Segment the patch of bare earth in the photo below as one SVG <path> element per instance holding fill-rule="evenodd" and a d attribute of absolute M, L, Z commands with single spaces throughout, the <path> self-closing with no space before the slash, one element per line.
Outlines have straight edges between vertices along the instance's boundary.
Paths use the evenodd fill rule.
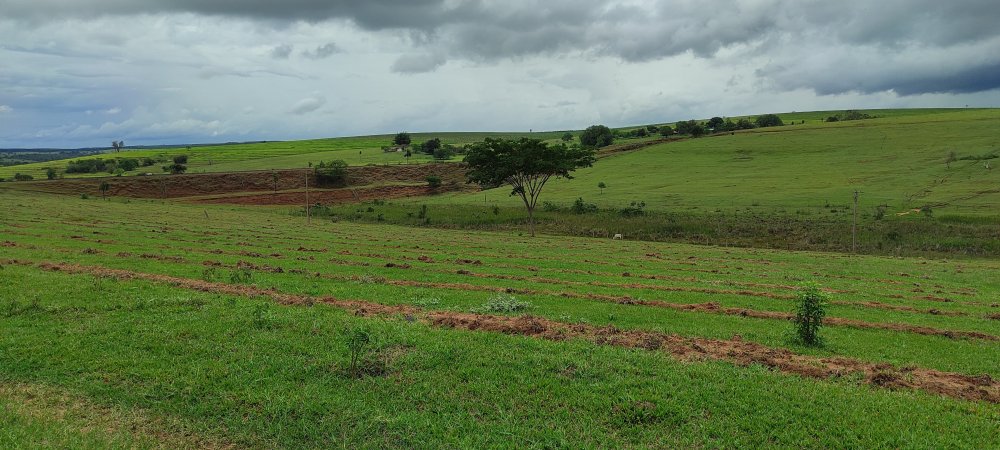
<path fill-rule="evenodd" d="M 288 294 L 252 286 L 208 282 L 170 276 L 71 264 L 10 261 L 7 263 L 34 266 L 44 270 L 72 273 L 84 273 L 121 279 L 135 279 L 166 283 L 179 287 L 201 291 L 244 296 L 265 296 L 285 305 L 307 305 L 322 303 L 351 311 L 360 316 L 386 316 L 403 315 L 409 319 L 421 319 L 432 326 L 477 331 L 497 332 L 553 340 L 582 339 L 601 345 L 664 351 L 681 360 L 720 360 L 743 366 L 758 364 L 786 373 L 821 379 L 859 374 L 867 384 L 891 389 L 915 389 L 960 399 L 1000 403 L 1000 383 L 986 374 L 975 376 L 910 366 L 901 368 L 885 363 L 872 363 L 844 357 L 822 358 L 794 353 L 786 349 L 769 347 L 737 338 L 727 340 L 687 337 L 657 332 L 619 329 L 612 326 L 599 327 L 586 324 L 569 324 L 531 316 L 514 317 L 444 311 L 428 311 L 408 305 L 386 305 L 362 301 Z"/>

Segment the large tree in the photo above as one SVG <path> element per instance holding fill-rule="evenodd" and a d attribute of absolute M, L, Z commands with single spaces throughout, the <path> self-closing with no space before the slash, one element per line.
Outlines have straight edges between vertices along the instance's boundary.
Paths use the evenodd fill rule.
<path fill-rule="evenodd" d="M 612 131 L 607 126 L 601 125 L 593 125 L 584 130 L 580 135 L 580 140 L 582 145 L 590 147 L 604 147 L 612 144 L 614 137 Z"/>
<path fill-rule="evenodd" d="M 581 167 L 590 167 L 595 160 L 593 148 L 570 146 L 564 144 L 550 145 L 538 139 L 523 138 L 516 140 L 486 138 L 483 142 L 475 143 L 470 147 L 464 160 L 468 164 L 467 181 L 488 188 L 498 187 L 507 184 L 513 187 L 510 196 L 519 195 L 528 211 L 530 233 L 535 237 L 535 226 L 533 214 L 543 187 L 551 177 L 573 178 L 570 173 Z"/>

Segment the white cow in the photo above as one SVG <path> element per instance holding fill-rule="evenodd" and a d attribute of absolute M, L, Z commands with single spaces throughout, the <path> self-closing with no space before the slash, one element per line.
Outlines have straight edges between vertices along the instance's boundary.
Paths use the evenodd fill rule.
<path fill-rule="evenodd" d="M 613 239 L 614 240 L 621 240 L 623 239 L 623 235 L 619 233 L 618 234 L 614 234 Z"/>

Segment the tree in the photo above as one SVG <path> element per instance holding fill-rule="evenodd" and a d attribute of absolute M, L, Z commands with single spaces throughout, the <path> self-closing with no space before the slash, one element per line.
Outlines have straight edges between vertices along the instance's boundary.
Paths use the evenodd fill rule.
<path fill-rule="evenodd" d="M 175 164 L 187 164 L 188 160 L 188 156 L 186 155 L 177 155 L 172 158 L 172 159 Z"/>
<path fill-rule="evenodd" d="M 329 162 L 321 162 L 315 166 L 314 171 L 317 184 L 324 185 L 343 185 L 347 183 L 348 165 L 344 160 L 334 160 Z"/>
<path fill-rule="evenodd" d="M 185 164 L 175 163 L 170 165 L 163 167 L 164 171 L 170 172 L 172 174 L 182 174 L 186 172 L 187 168 Z"/>
<path fill-rule="evenodd" d="M 726 122 L 720 117 L 713 117 L 707 122 L 707 127 L 714 130 L 719 130 L 720 126 L 724 124 Z"/>
<path fill-rule="evenodd" d="M 778 115 L 772 114 L 764 114 L 766 115 L 756 116 L 755 121 L 756 126 L 761 128 L 765 127 L 780 126 L 784 124 Z"/>
<path fill-rule="evenodd" d="M 464 160 L 468 166 L 467 179 L 469 183 L 475 183 L 488 188 L 498 187 L 505 184 L 512 185 L 511 196 L 517 195 L 522 199 L 528 212 L 531 235 L 535 237 L 535 227 L 533 214 L 543 187 L 551 177 L 573 178 L 570 174 L 578 168 L 592 166 L 595 160 L 593 147 L 569 147 L 564 144 L 550 145 L 538 139 L 523 138 L 515 140 L 487 138 L 482 142 L 472 144 Z M 602 128 L 610 135 L 610 130 L 606 127 Z"/>
<path fill-rule="evenodd" d="M 432 175 L 432 176 L 425 177 L 428 184 L 428 187 L 432 189 L 436 189 L 440 187 L 442 184 L 442 180 L 440 177 Z"/>
<path fill-rule="evenodd" d="M 410 145 L 411 141 L 411 137 L 409 133 L 405 132 L 401 132 L 396 134 L 393 140 L 394 145 L 406 146 Z"/>
<path fill-rule="evenodd" d="M 602 181 L 598 183 L 597 187 L 601 190 L 601 194 L 603 194 L 603 190 L 608 187 L 607 186 L 605 182 Z"/>
<path fill-rule="evenodd" d="M 668 137 L 672 135 L 674 131 L 670 126 L 666 125 L 659 127 L 659 133 L 664 137 Z"/>
<path fill-rule="evenodd" d="M 699 137 L 703 136 L 706 132 L 705 128 L 700 124 L 694 124 L 689 127 L 688 132 L 692 137 Z"/>
<path fill-rule="evenodd" d="M 567 142 L 572 141 L 574 137 L 572 133 L 568 132 L 566 132 L 561 136 L 561 140 L 565 142 Z"/>
<path fill-rule="evenodd" d="M 57 177 L 57 173 L 55 169 L 54 169 L 50 167 L 46 169 L 46 176 L 48 180 L 52 180 L 56 178 Z"/>
<path fill-rule="evenodd" d="M 698 124 L 693 120 L 689 120 L 687 121 L 680 121 L 675 124 L 675 127 L 678 134 L 691 134 L 691 129 Z"/>
<path fill-rule="evenodd" d="M 104 181 L 99 185 L 99 189 L 101 192 L 103 200 L 104 199 L 106 199 L 106 195 L 110 188 L 110 184 L 106 181 Z"/>
<path fill-rule="evenodd" d="M 435 138 L 426 141 L 420 145 L 421 150 L 425 153 L 433 155 L 435 151 L 441 148 L 441 142 L 439 138 Z"/>
<path fill-rule="evenodd" d="M 580 134 L 580 141 L 583 146 L 590 147 L 604 147 L 612 144 L 614 139 L 612 132 L 607 126 L 601 125 L 592 125 Z"/>
<path fill-rule="evenodd" d="M 112 147 L 115 152 L 120 152 L 124 147 L 124 141 L 113 141 L 112 143 Z"/>
<path fill-rule="evenodd" d="M 437 160 L 449 160 L 454 156 L 455 152 L 452 146 L 448 145 L 443 147 L 438 148 L 433 151 L 433 158 Z"/>

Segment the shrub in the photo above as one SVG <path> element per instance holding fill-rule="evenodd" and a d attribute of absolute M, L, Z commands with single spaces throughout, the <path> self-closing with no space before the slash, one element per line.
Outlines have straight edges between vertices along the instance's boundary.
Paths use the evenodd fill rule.
<path fill-rule="evenodd" d="M 186 165 L 182 164 L 174 163 L 174 164 L 163 166 L 162 169 L 166 172 L 173 174 L 183 174 L 187 169 Z"/>
<path fill-rule="evenodd" d="M 175 164 L 187 164 L 188 160 L 188 156 L 186 155 L 177 155 L 172 158 L 172 159 Z"/>
<path fill-rule="evenodd" d="M 425 153 L 429 154 L 434 155 L 436 151 L 442 147 L 441 142 L 439 138 L 435 138 L 426 141 L 420 145 L 420 150 Z"/>
<path fill-rule="evenodd" d="M 622 216 L 628 217 L 641 216 L 645 215 L 645 209 L 644 209 L 646 205 L 644 201 L 632 201 L 629 205 L 623 208 L 620 212 Z"/>
<path fill-rule="evenodd" d="M 825 294 L 815 284 L 808 284 L 799 289 L 794 319 L 796 336 L 801 343 L 808 345 L 821 345 L 822 341 L 819 335 L 819 331 L 825 316 L 825 308 L 828 300 Z"/>
<path fill-rule="evenodd" d="M 437 160 L 448 160 L 452 158 L 455 153 L 454 149 L 450 146 L 445 146 L 435 149 L 433 152 L 433 158 Z"/>
<path fill-rule="evenodd" d="M 543 211 L 551 212 L 555 212 L 561 209 L 559 205 L 553 202 L 547 201 L 543 201 L 542 206 Z M 493 207 L 497 210 L 494 212 L 499 213 L 499 208 L 496 206 Z"/>
<path fill-rule="evenodd" d="M 503 293 L 497 293 L 490 297 L 484 305 L 479 308 L 472 309 L 475 313 L 511 313 L 525 310 L 534 306 L 529 302 L 521 301 L 509 294 Z"/>
<path fill-rule="evenodd" d="M 336 185 L 341 186 L 347 183 L 348 164 L 342 160 L 334 160 L 329 162 L 321 162 L 314 167 L 314 171 L 317 184 L 322 185 Z"/>
<path fill-rule="evenodd" d="M 567 142 L 572 141 L 574 137 L 572 133 L 568 132 L 566 132 L 561 136 L 561 140 L 565 142 Z"/>
<path fill-rule="evenodd" d="M 33 180 L 33 176 L 25 174 L 17 173 L 13 176 L 14 181 L 29 181 Z"/>
<path fill-rule="evenodd" d="M 52 180 L 56 178 L 57 177 L 57 173 L 55 169 L 51 168 L 47 168 L 46 171 L 46 176 L 48 180 Z"/>
<path fill-rule="evenodd" d="M 118 164 L 118 168 L 124 171 L 130 171 L 134 170 L 139 167 L 140 163 L 139 160 L 132 158 L 126 158 L 120 160 Z"/>
<path fill-rule="evenodd" d="M 428 188 L 429 187 L 433 189 L 439 188 L 442 184 L 442 181 L 440 177 L 431 175 L 433 176 L 427 176 L 426 180 L 428 184 Z"/>
<path fill-rule="evenodd" d="M 597 205 L 585 202 L 582 197 L 578 197 L 574 202 L 571 207 L 571 211 L 577 214 L 582 214 L 593 213 L 598 211 Z"/>
<path fill-rule="evenodd" d="M 253 327 L 259 330 L 273 329 L 274 325 L 274 320 L 273 316 L 270 312 L 267 303 L 260 303 L 255 305 L 252 311 L 251 322 Z"/>
<path fill-rule="evenodd" d="M 882 220 L 884 217 L 887 211 L 887 205 L 879 205 L 875 208 L 874 215 L 874 219 L 877 220 Z"/>
<path fill-rule="evenodd" d="M 230 275 L 230 283 L 236 284 L 247 283 L 251 282 L 253 279 L 253 272 L 248 269 L 243 268 L 232 271 Z"/>

